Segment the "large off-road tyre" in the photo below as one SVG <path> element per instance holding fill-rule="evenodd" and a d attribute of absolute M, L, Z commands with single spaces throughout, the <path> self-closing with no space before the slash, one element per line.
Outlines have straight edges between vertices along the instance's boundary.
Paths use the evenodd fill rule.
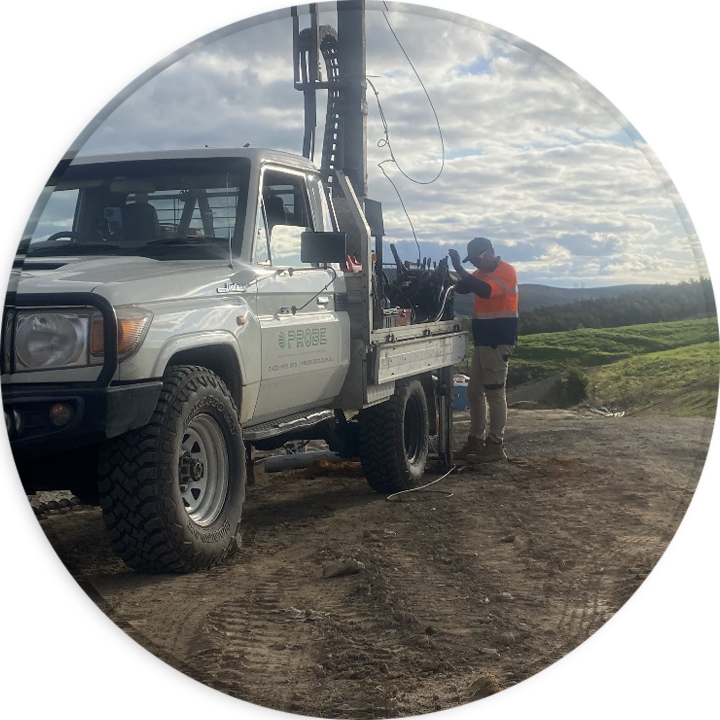
<path fill-rule="evenodd" d="M 115 551 L 134 569 L 149 572 L 189 572 L 210 567 L 222 560 L 236 547 L 246 482 L 245 451 L 236 407 L 228 390 L 220 378 L 208 369 L 196 366 L 177 366 L 167 370 L 157 407 L 148 425 L 109 442 L 101 451 L 99 461 L 99 493 L 105 524 Z"/>
<path fill-rule="evenodd" d="M 393 397 L 378 405 L 363 410 L 358 414 L 359 452 L 362 468 L 369 484 L 376 492 L 393 493 L 418 487 L 424 472 L 429 446 L 429 418 L 425 392 L 420 382 L 414 379 L 398 382 Z"/>

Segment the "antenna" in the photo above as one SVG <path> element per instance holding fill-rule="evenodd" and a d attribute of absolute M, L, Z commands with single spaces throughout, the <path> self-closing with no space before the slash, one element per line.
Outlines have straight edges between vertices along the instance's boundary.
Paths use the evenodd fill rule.
<path fill-rule="evenodd" d="M 234 269 L 233 260 L 232 240 L 233 238 L 232 231 L 233 229 L 230 222 L 231 215 L 229 191 L 229 172 L 226 170 L 226 204 L 228 228 L 228 240 L 229 262 L 230 269 Z"/>

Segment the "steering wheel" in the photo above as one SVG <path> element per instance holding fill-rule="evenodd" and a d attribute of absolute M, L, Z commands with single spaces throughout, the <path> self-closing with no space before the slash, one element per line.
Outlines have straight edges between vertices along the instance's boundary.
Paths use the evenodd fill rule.
<path fill-rule="evenodd" d="M 47 238 L 46 242 L 52 242 L 58 240 L 62 238 L 67 238 L 72 239 L 73 243 L 82 242 L 86 241 L 79 234 L 73 231 L 61 231 L 54 234 Z"/>

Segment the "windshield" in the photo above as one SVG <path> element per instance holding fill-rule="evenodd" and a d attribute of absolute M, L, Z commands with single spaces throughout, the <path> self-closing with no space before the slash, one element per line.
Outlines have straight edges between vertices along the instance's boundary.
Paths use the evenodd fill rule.
<path fill-rule="evenodd" d="M 228 259 L 231 244 L 234 255 L 239 254 L 246 211 L 250 163 L 246 158 L 211 158 L 206 159 L 151 160 L 115 162 L 70 166 L 50 196 L 30 243 L 26 256 L 123 255 L 138 255 L 162 259 Z"/>

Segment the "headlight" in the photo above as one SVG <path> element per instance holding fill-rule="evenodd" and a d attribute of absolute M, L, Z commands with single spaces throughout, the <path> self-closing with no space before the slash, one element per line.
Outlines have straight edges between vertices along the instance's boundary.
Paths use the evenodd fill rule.
<path fill-rule="evenodd" d="M 101 315 L 95 309 L 83 308 L 76 311 L 53 310 L 47 311 L 36 310 L 20 311 L 16 314 L 15 337 L 15 368 L 17 372 L 87 366 L 102 364 L 104 360 L 104 323 Z M 139 347 L 149 327 L 152 315 L 149 311 L 133 307 L 118 307 L 116 311 L 118 326 L 118 359 L 123 360 L 132 355 Z"/>
<path fill-rule="evenodd" d="M 31 370 L 60 367 L 68 367 L 87 364 L 86 340 L 89 316 L 75 313 L 31 311 L 33 312 L 18 312 L 16 322 L 15 347 L 18 370 Z"/>

